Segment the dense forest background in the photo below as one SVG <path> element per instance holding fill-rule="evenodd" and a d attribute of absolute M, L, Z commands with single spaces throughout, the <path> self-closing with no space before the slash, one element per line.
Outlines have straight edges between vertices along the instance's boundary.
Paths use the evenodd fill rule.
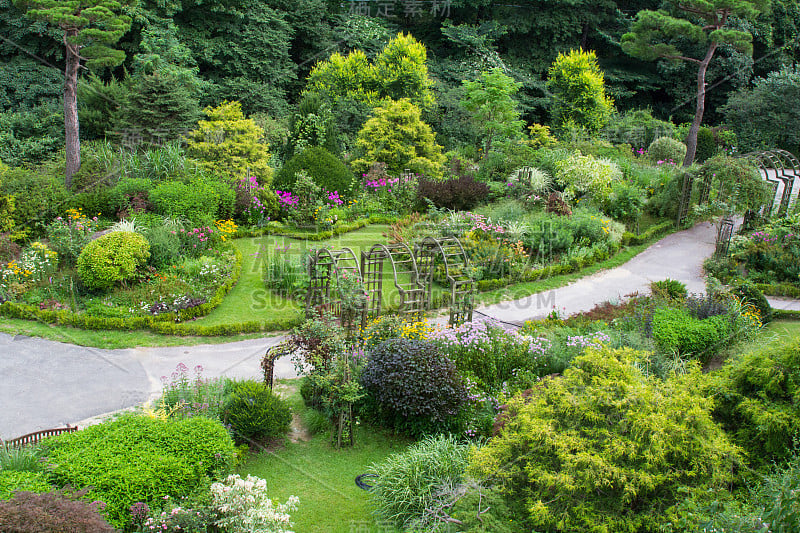
<path fill-rule="evenodd" d="M 436 104 L 423 113 L 446 150 L 473 140 L 460 100 L 463 94 L 462 80 L 475 79 L 481 71 L 498 66 L 522 86 L 516 96 L 525 122 L 548 124 L 552 99 L 546 87 L 547 72 L 558 53 L 580 48 L 596 51 L 607 89 L 618 111 L 648 108 L 655 117 L 679 124 L 689 122 L 694 113 L 696 66 L 686 62 L 643 62 L 622 52 L 619 42 L 639 10 L 661 8 L 660 1 L 565 0 L 492 2 L 487 0 L 364 2 L 337 2 L 322 0 L 142 0 L 137 6 L 122 8 L 134 22 L 116 46 L 126 53 L 121 66 L 83 71 L 78 97 L 82 140 L 119 136 L 137 126 L 152 135 L 170 137 L 193 128 L 204 107 L 235 99 L 266 130 L 272 153 L 282 158 L 281 148 L 295 123 L 307 76 L 314 65 L 336 52 L 345 54 L 358 48 L 373 59 L 399 31 L 409 33 L 425 45 Z M 0 0 L 0 159 L 13 166 L 36 163 L 64 146 L 63 118 L 64 46 L 59 29 L 28 17 L 21 6 L 10 0 Z M 799 54 L 800 3 L 795 0 L 777 0 L 753 22 L 732 20 L 731 27 L 753 33 L 753 57 L 722 46 L 709 69 L 705 124 L 718 125 L 725 121 L 721 111 L 734 91 L 746 89 L 753 80 L 797 63 Z"/>

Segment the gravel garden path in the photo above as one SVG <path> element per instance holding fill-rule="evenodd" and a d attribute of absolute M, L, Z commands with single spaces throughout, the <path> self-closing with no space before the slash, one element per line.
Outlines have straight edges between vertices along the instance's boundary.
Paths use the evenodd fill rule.
<path fill-rule="evenodd" d="M 13 438 L 29 432 L 71 424 L 85 425 L 108 413 L 136 406 L 158 395 L 161 390 L 161 376 L 170 376 L 182 362 L 191 370 L 201 364 L 204 377 L 261 377 L 260 361 L 266 349 L 280 341 L 283 337 L 268 337 L 225 344 L 159 348 L 147 347 L 111 350 L 83 347 L 31 337 L 0 334 L 0 438 Z M 561 288 L 520 299 L 479 308 L 477 317 L 484 315 L 515 324 L 546 316 L 555 308 L 562 315 L 585 311 L 604 301 L 617 301 L 632 293 L 646 293 L 650 282 L 668 278 L 685 282 L 690 292 L 702 292 L 704 288 L 702 262 L 714 252 L 715 227 L 708 222 L 665 237 L 620 267 L 596 273 Z M 275 378 L 296 377 L 293 365 L 285 358 L 276 362 Z M 770 298 L 770 302 L 775 308 L 800 310 L 800 301 Z"/>

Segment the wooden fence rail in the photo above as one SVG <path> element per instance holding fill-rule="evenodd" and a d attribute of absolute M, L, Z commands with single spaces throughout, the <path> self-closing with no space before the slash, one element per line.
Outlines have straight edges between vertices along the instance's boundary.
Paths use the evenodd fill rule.
<path fill-rule="evenodd" d="M 13 448 L 18 448 L 29 445 L 36 444 L 45 438 L 71 432 L 77 431 L 77 426 L 71 426 L 67 425 L 67 427 L 42 430 L 24 435 L 20 437 L 6 441 L 0 440 L 0 446 L 4 445 L 6 449 Z"/>

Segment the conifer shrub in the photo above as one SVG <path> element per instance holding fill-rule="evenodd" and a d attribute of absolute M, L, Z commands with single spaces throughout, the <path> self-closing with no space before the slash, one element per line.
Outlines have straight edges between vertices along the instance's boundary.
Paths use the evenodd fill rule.
<path fill-rule="evenodd" d="M 291 419 L 291 411 L 285 401 L 273 394 L 271 390 L 262 383 L 251 380 L 230 383 L 230 391 L 225 400 L 223 407 L 223 420 L 231 429 L 237 442 L 247 443 L 252 440 L 265 441 L 281 437 L 288 432 Z"/>
<path fill-rule="evenodd" d="M 283 191 L 292 190 L 297 178 L 297 173 L 302 170 L 308 174 L 316 185 L 330 192 L 338 192 L 342 197 L 346 197 L 351 191 L 356 181 L 354 175 L 343 162 L 323 147 L 316 146 L 307 148 L 289 159 L 277 173 L 273 185 L 274 189 Z"/>
<path fill-rule="evenodd" d="M 467 397 L 466 387 L 454 364 L 432 343 L 416 339 L 396 338 L 387 340 L 371 350 L 368 362 L 361 376 L 361 382 L 368 394 L 368 410 L 379 423 L 414 436 L 447 431 L 454 421 Z"/>
<path fill-rule="evenodd" d="M 644 375 L 633 363 L 647 355 L 630 349 L 589 348 L 559 377 L 546 379 L 525 395 L 519 395 L 507 403 L 497 435 L 473 455 L 467 473 L 498 488 L 503 492 L 510 507 L 518 510 L 527 531 L 657 531 L 663 522 L 664 512 L 685 498 L 684 488 L 690 486 L 698 490 L 722 486 L 732 480 L 732 470 L 740 461 L 740 453 L 710 416 L 713 401 L 699 391 L 702 374 L 697 370 L 662 381 Z"/>
<path fill-rule="evenodd" d="M 139 268 L 146 262 L 150 255 L 148 242 L 143 236 L 137 233 L 121 231 L 106 234 L 86 245 L 79 255 L 77 262 L 77 269 L 81 280 L 88 288 L 96 290 L 105 290 L 116 284 L 133 279 L 136 275 Z"/>

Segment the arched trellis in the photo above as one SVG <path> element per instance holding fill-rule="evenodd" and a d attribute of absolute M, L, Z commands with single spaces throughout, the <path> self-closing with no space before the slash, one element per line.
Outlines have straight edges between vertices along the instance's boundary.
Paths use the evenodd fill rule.
<path fill-rule="evenodd" d="M 365 299 L 358 294 L 352 294 L 352 288 L 360 284 L 362 280 L 359 261 L 355 253 L 352 249 L 346 247 L 339 250 L 324 248 L 314 250 L 310 257 L 308 270 L 310 278 L 306 304 L 306 316 L 311 317 L 326 313 L 339 317 L 343 327 L 352 328 L 363 311 Z"/>
<path fill-rule="evenodd" d="M 468 257 L 458 238 L 454 237 L 435 238 L 429 236 L 416 243 L 414 249 L 414 253 L 419 274 L 419 278 L 425 287 L 425 295 L 426 307 L 433 308 L 433 285 L 434 279 L 440 276 L 449 284 L 449 303 L 450 311 L 449 324 L 455 325 L 472 320 L 474 305 L 473 295 L 475 290 L 475 283 L 472 276 Z"/>
<path fill-rule="evenodd" d="M 433 285 L 435 280 L 443 280 L 449 288 L 450 325 L 472 320 L 475 285 L 467 255 L 457 237 L 436 238 L 427 236 L 414 244 L 413 249 L 403 243 L 387 245 L 376 244 L 367 252 L 362 252 L 360 263 L 351 249 L 332 250 L 325 248 L 314 250 L 309 261 L 309 272 L 310 280 L 306 304 L 306 317 L 314 317 L 326 312 L 339 317 L 343 326 L 352 330 L 359 318 L 363 325 L 369 317 L 376 317 L 381 313 L 384 266 L 388 260 L 400 298 L 400 313 L 405 314 L 420 314 L 425 310 L 433 308 Z M 356 303 L 353 299 L 353 292 L 359 292 L 362 286 L 366 294 Z"/>
<path fill-rule="evenodd" d="M 800 161 L 788 151 L 778 149 L 776 150 L 752 152 L 742 155 L 755 162 L 766 182 L 770 184 L 773 194 L 773 200 L 769 206 L 765 206 L 764 215 L 771 216 L 777 202 L 778 204 L 777 216 L 781 217 L 787 215 L 793 199 L 797 202 L 797 194 L 794 190 L 796 181 L 800 176 Z"/>
<path fill-rule="evenodd" d="M 361 253 L 361 269 L 367 294 L 367 303 L 364 314 L 364 321 L 376 318 L 381 315 L 382 305 L 382 288 L 384 276 L 384 265 L 388 264 L 393 276 L 394 284 L 397 290 L 399 302 L 398 313 L 402 315 L 421 315 L 425 309 L 425 287 L 420 281 L 416 260 L 413 251 L 405 243 L 385 244 L 376 244 L 368 251 Z"/>
<path fill-rule="evenodd" d="M 795 192 L 795 185 L 800 177 L 800 161 L 792 154 L 784 150 L 777 149 L 769 151 L 750 152 L 741 156 L 752 160 L 757 166 L 763 178 L 771 187 L 773 194 L 773 199 L 771 203 L 764 207 L 764 216 L 772 216 L 776 202 L 778 206 L 777 216 L 786 216 L 793 202 L 797 201 L 797 192 Z M 676 224 L 680 226 L 684 223 L 689 212 L 690 203 L 695 184 L 695 178 L 692 172 L 685 172 L 683 181 Z M 707 176 L 699 183 L 698 198 L 698 203 L 702 205 L 708 201 L 712 187 L 713 176 Z"/>

